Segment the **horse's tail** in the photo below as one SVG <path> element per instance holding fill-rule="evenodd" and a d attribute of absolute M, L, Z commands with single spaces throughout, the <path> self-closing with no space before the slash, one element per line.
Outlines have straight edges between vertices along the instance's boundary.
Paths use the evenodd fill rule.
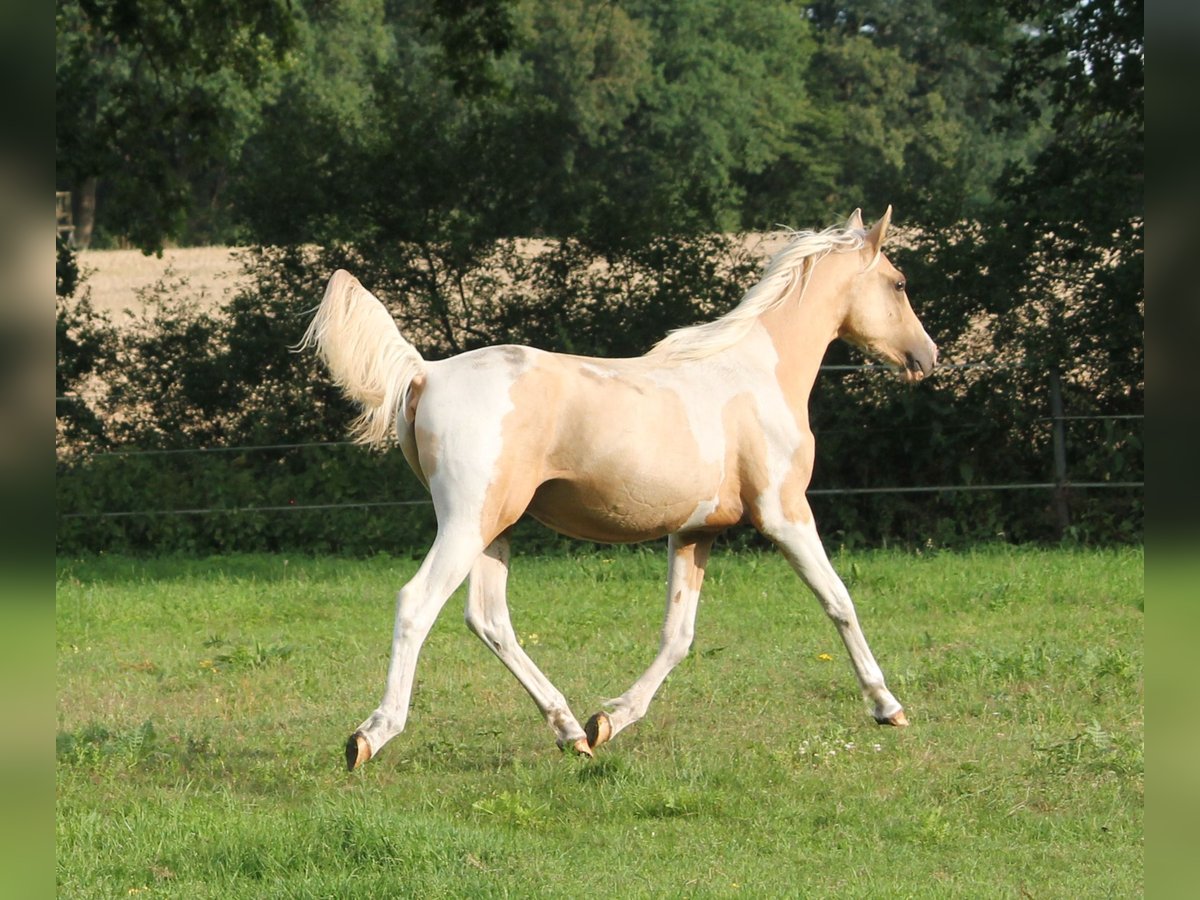
<path fill-rule="evenodd" d="M 417 350 L 402 337 L 395 322 L 382 303 L 345 270 L 339 269 L 330 277 L 322 300 L 300 344 L 301 349 L 314 346 L 332 374 L 334 381 L 363 410 L 351 428 L 356 442 L 378 446 L 385 443 L 399 414 L 405 422 L 412 423 L 420 393 L 425 381 L 425 362 Z"/>

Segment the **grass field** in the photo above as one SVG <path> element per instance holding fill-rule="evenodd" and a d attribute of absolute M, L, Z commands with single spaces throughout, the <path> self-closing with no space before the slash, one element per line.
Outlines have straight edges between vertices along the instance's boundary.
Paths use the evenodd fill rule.
<path fill-rule="evenodd" d="M 964 554 L 857 553 L 836 558 L 884 671 L 913 723 L 906 731 L 876 727 L 862 702 L 835 630 L 780 557 L 717 550 L 710 567 L 693 652 L 668 680 L 646 717 L 590 761 L 562 754 L 520 686 L 462 625 L 460 597 L 452 599 L 422 653 L 409 728 L 358 773 L 345 773 L 341 748 L 348 733 L 378 702 L 387 662 L 394 592 L 416 562 L 265 557 L 141 561 L 103 557 L 57 564 L 57 886 L 61 897 L 1130 897 L 1143 891 L 1143 552 L 995 548 Z M 514 560 L 510 594 L 515 626 L 538 663 L 565 693 L 581 720 L 633 681 L 656 651 L 665 561 L 661 548 Z"/>

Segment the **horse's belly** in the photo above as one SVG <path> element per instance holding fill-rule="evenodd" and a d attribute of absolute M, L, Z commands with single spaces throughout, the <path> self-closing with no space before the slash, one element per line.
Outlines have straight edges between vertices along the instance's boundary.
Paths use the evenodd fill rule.
<path fill-rule="evenodd" d="M 704 491 L 677 486 L 623 481 L 618 483 L 600 484 L 570 480 L 552 480 L 540 486 L 528 508 L 529 514 L 550 528 L 572 537 L 606 543 L 628 543 L 654 539 L 681 530 L 711 527 L 729 517 L 729 511 L 723 516 L 715 515 L 719 502 Z M 733 517 L 734 522 L 740 517 L 740 508 Z"/>

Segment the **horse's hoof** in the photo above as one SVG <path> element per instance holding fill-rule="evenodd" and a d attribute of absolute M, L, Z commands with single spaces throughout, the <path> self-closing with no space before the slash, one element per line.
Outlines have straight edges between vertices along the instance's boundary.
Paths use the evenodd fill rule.
<path fill-rule="evenodd" d="M 897 727 L 907 727 L 909 723 L 903 709 L 899 709 L 890 716 L 883 718 L 877 718 L 877 723 L 883 725 L 889 725 Z"/>
<path fill-rule="evenodd" d="M 353 771 L 371 758 L 371 747 L 361 732 L 356 732 L 346 741 L 345 754 L 348 771 Z"/>
<path fill-rule="evenodd" d="M 588 738 L 584 737 L 578 739 L 573 743 L 572 748 L 578 755 L 590 758 L 594 758 L 594 754 L 592 748 L 589 743 Z"/>
<path fill-rule="evenodd" d="M 612 735 L 611 721 L 606 713 L 600 712 L 593 715 L 584 726 L 584 730 L 589 746 L 593 750 L 608 741 Z"/>

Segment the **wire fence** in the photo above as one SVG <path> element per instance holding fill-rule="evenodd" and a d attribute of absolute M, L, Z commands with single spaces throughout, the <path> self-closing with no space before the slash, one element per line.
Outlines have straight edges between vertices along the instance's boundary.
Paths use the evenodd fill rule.
<path fill-rule="evenodd" d="M 1060 494 L 1069 489 L 1105 490 L 1144 490 L 1144 480 L 1098 480 L 1072 481 L 1066 471 L 1062 453 L 1058 451 L 1053 480 L 1001 483 L 811 488 L 806 492 L 813 496 L 839 496 L 903 494 L 945 494 L 970 492 L 1052 491 Z M 62 519 L 126 519 L 143 517 L 230 515 L 296 512 L 319 512 L 431 506 L 432 500 L 422 499 L 218 506 L 158 509 L 112 510 L 59 512 Z M 117 448 L 88 454 L 87 459 L 216 454 L 241 454 L 355 446 L 353 441 L 333 441 L 286 442 L 245 445 L 179 448 Z M 1067 414 L 1062 412 L 1057 376 L 1051 375 L 1053 414 L 1034 417 L 1028 421 L 1052 425 L 1056 449 L 1065 444 L 1065 423 L 1075 421 L 1142 421 L 1144 413 L 1103 414 Z M 977 362 L 951 363 L 940 363 L 939 368 L 955 370 L 984 369 L 992 371 L 1024 367 L 1020 364 Z M 887 372 L 887 367 L 876 364 L 828 364 L 820 367 L 824 372 Z M 969 424 L 949 426 L 938 424 L 939 430 L 968 429 L 979 426 Z M 56 403 L 83 399 L 72 395 L 56 396 Z M 847 432 L 834 429 L 821 431 L 827 434 Z"/>
<path fill-rule="evenodd" d="M 166 516 L 175 515 L 241 514 L 397 507 L 432 506 L 432 499 L 392 501 L 357 501 L 340 503 L 218 507 L 152 510 L 104 511 L 61 514 L 64 519 L 94 519 Z M 1085 481 L 1060 484 L 1052 482 L 959 485 L 866 487 L 862 488 L 809 488 L 806 493 L 813 496 L 974 492 L 1071 489 L 1144 489 L 1144 481 Z"/>

